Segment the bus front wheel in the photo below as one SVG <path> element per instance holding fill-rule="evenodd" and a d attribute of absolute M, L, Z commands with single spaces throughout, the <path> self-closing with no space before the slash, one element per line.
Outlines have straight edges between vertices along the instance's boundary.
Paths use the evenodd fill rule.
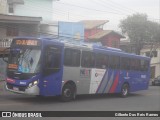
<path fill-rule="evenodd" d="M 73 100 L 75 97 L 75 87 L 74 86 L 70 84 L 66 84 L 66 86 L 65 84 L 62 90 L 61 100 L 64 102 L 67 102 Z"/>
<path fill-rule="evenodd" d="M 129 93 L 129 85 L 125 83 L 125 85 L 124 83 L 121 89 L 121 97 L 127 97 Z"/>

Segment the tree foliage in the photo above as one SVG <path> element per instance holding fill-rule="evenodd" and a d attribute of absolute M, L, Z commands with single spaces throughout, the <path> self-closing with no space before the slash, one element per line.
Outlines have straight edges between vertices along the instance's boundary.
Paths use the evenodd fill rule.
<path fill-rule="evenodd" d="M 127 17 L 126 19 L 121 20 L 120 24 L 120 28 L 121 28 L 123 34 L 127 34 L 129 38 L 131 43 L 135 44 L 136 50 L 136 54 L 140 54 L 140 51 L 145 43 L 152 43 L 159 42 L 160 44 L 160 28 L 159 24 L 155 22 L 149 21 L 147 15 L 145 14 L 141 14 L 137 13 Z"/>

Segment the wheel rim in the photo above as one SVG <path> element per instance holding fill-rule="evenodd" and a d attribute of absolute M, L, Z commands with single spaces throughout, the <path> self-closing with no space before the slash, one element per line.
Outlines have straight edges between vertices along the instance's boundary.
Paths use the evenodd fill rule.
<path fill-rule="evenodd" d="M 126 87 L 122 89 L 122 91 L 123 95 L 127 95 L 128 91 L 128 89 Z"/>
<path fill-rule="evenodd" d="M 65 89 L 64 92 L 64 96 L 68 97 L 72 96 L 70 95 L 72 94 L 70 89 Z"/>

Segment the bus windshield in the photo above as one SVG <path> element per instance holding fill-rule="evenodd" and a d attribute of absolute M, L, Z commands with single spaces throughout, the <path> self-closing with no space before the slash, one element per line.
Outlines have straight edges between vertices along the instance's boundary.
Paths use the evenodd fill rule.
<path fill-rule="evenodd" d="M 32 48 L 25 47 L 17 48 L 11 49 L 10 56 L 8 57 L 10 57 L 8 65 L 8 70 L 11 71 L 15 71 L 19 73 L 38 73 L 40 70 L 40 59 L 41 51 L 40 49 L 36 47 L 37 48 L 31 47 Z"/>

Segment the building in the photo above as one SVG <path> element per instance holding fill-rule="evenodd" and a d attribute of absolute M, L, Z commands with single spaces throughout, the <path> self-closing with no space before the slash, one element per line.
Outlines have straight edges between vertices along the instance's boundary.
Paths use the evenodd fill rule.
<path fill-rule="evenodd" d="M 7 47 L 12 38 L 18 36 L 51 36 L 56 35 L 59 33 L 57 31 L 58 23 L 53 22 L 52 19 L 52 2 L 56 0 L 0 0 L 0 42 L 0 47 L 5 46 Z"/>
<path fill-rule="evenodd" d="M 127 35 L 125 39 L 121 39 L 120 44 L 120 49 L 126 52 L 130 53 L 134 53 L 135 54 L 136 53 L 136 49 L 135 44 L 130 42 L 129 37 L 128 39 Z"/>
<path fill-rule="evenodd" d="M 38 17 L 42 17 L 43 21 L 51 21 L 52 19 L 53 14 L 52 13 L 53 7 L 52 9 L 52 4 L 53 0 L 7 0 L 8 6 L 8 14 L 12 15 L 23 16 Z"/>
<path fill-rule="evenodd" d="M 104 46 L 112 47 L 117 48 L 119 48 L 120 44 L 120 39 L 125 37 L 123 36 L 117 32 L 116 32 L 112 30 L 104 30 L 103 27 L 107 22 L 110 22 L 107 20 L 83 20 L 85 21 L 80 21 L 84 24 L 85 30 L 85 40 L 89 42 L 99 42 Z"/>
<path fill-rule="evenodd" d="M 146 56 L 151 57 L 151 77 L 152 79 L 160 75 L 160 47 L 158 47 L 155 51 L 154 49 L 151 53 L 151 45 L 145 45 L 141 51 L 141 55 L 142 55 Z"/>
<path fill-rule="evenodd" d="M 58 25 L 54 25 L 56 24 L 52 22 L 52 2 L 55 0 L 0 0 L 0 57 L 2 57 L 3 51 L 6 47 L 9 47 L 11 42 L 14 37 L 25 36 L 37 37 L 42 36 L 52 36 L 57 34 L 56 30 L 54 28 L 58 29 L 57 28 Z M 0 58 L 0 64 L 1 62 L 0 69 L 0 79 L 4 78 L 5 66 L 5 62 L 4 64 L 2 58 Z"/>

